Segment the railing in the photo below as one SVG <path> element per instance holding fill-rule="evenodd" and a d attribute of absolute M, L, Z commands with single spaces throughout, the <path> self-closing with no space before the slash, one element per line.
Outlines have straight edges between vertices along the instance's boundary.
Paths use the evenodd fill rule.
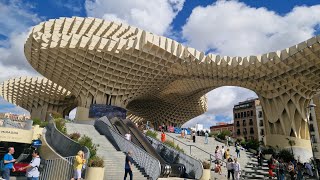
<path fill-rule="evenodd" d="M 48 143 L 57 153 L 64 157 L 69 157 L 74 156 L 79 152 L 77 151 L 81 150 L 85 153 L 85 157 L 87 160 L 90 156 L 90 153 L 88 148 L 84 146 L 82 146 L 78 143 L 71 139 L 67 136 L 60 132 L 56 127 L 54 123 L 49 123 L 46 127 L 47 130 L 45 135 Z"/>
<path fill-rule="evenodd" d="M 184 165 L 186 169 L 186 173 L 188 174 L 188 178 L 192 178 L 199 179 L 202 177 L 203 171 L 203 167 L 202 163 L 198 160 L 172 148 L 164 144 L 157 140 L 147 136 L 152 145 L 156 150 L 159 154 L 160 154 L 165 151 L 170 157 L 173 161 L 176 161 L 173 163 L 180 163 Z M 170 151 L 166 151 L 164 150 L 168 150 Z"/>
<path fill-rule="evenodd" d="M 216 156 L 212 154 L 194 145 L 190 145 L 185 143 L 170 135 L 166 133 L 166 136 L 168 136 L 172 138 L 173 140 L 173 144 L 175 140 L 176 141 L 177 141 L 183 145 L 188 147 L 189 148 L 189 152 L 192 157 L 192 148 L 196 148 L 196 149 L 201 151 L 201 152 L 205 153 L 208 158 L 209 156 L 210 162 L 211 165 L 213 161 L 214 160 L 218 160 L 214 157 Z M 226 162 L 222 159 L 218 159 L 219 161 L 225 165 L 226 165 Z"/>
<path fill-rule="evenodd" d="M 75 156 L 70 156 L 72 157 L 65 157 L 64 159 L 60 159 L 46 160 L 46 164 L 44 169 L 40 174 L 39 180 L 58 180 L 56 179 L 63 180 L 70 180 L 73 176 L 73 166 L 75 158 Z"/>
<path fill-rule="evenodd" d="M 109 120 L 105 117 L 99 118 L 101 119 L 96 120 L 94 125 L 95 127 L 99 132 L 107 137 L 116 143 L 119 149 L 124 152 L 132 151 L 133 153 L 132 159 L 142 168 L 144 168 L 145 173 L 151 178 L 154 180 L 158 179 L 161 173 L 161 166 L 159 160 L 156 159 L 151 155 L 133 143 L 129 141 L 128 141 L 121 135 L 112 129 L 108 124 L 110 124 Z"/>

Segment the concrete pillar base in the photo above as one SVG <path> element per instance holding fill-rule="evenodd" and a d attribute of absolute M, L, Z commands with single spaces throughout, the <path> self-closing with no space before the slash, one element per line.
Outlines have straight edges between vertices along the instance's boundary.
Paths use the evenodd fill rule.
<path fill-rule="evenodd" d="M 94 118 L 89 118 L 89 108 L 81 107 L 77 107 L 76 116 L 75 115 L 75 120 L 80 121 L 94 120 Z"/>

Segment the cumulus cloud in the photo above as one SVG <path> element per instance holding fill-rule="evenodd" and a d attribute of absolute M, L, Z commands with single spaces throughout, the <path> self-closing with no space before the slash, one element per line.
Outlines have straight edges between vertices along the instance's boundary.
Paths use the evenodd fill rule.
<path fill-rule="evenodd" d="M 182 28 L 182 36 L 185 40 L 187 45 L 203 51 L 222 55 L 235 56 L 241 56 L 256 55 L 283 49 L 299 43 L 312 37 L 319 27 L 320 21 L 320 5 L 308 7 L 303 6 L 299 7 L 295 7 L 292 11 L 282 16 L 265 8 L 256 8 L 250 7 L 241 2 L 235 1 L 217 1 L 211 5 L 204 7 L 201 6 L 194 8 L 186 23 Z M 258 96 L 254 92 L 247 89 L 235 87 L 223 87 L 214 90 L 208 93 L 208 112 L 218 115 L 223 115 L 228 117 L 231 121 L 233 117 L 232 109 L 234 105 L 249 98 Z M 202 122 L 195 118 L 187 123 L 192 123 L 197 121 Z"/>
<path fill-rule="evenodd" d="M 14 114 L 23 114 L 30 115 L 30 113 L 26 110 L 18 106 L 16 106 L 8 102 L 1 97 L 0 98 L 0 113 L 3 113 L 10 112 Z"/>
<path fill-rule="evenodd" d="M 87 15 L 89 16 L 101 18 L 112 21 L 116 21 L 126 23 L 152 32 L 161 35 L 165 34 L 170 29 L 170 25 L 177 14 L 183 7 L 185 0 L 134 0 L 136 1 L 128 0 L 87 0 L 85 4 Z"/>
<path fill-rule="evenodd" d="M 186 40 L 188 45 L 199 49 L 203 51 L 208 51 L 213 50 L 213 53 L 232 56 L 244 56 L 261 54 L 289 47 L 307 39 L 313 36 L 320 22 L 320 5 L 308 7 L 303 6 L 299 7 L 295 7 L 292 11 L 282 16 L 275 13 L 264 8 L 256 8 L 250 7 L 241 2 L 235 1 L 218 1 L 206 7 L 196 7 L 192 12 L 186 23 L 183 27 L 182 34 Z"/>

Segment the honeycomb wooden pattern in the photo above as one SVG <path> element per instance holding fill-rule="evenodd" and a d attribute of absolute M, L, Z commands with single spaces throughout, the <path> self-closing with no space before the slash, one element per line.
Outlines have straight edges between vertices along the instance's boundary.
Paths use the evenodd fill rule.
<path fill-rule="evenodd" d="M 181 124 L 205 112 L 207 108 L 204 95 L 215 88 L 223 86 L 239 86 L 255 91 L 261 100 L 265 116 L 266 126 L 266 133 L 279 134 L 306 139 L 308 134 L 308 129 L 306 121 L 306 107 L 312 97 L 320 88 L 319 36 L 280 51 L 272 52 L 257 56 L 239 57 L 222 56 L 201 52 L 193 48 L 187 47 L 173 40 L 133 27 L 126 25 L 94 18 L 85 18 L 73 17 L 71 18 L 62 18 L 46 21 L 34 27 L 25 44 L 25 54 L 27 59 L 34 68 L 48 79 L 70 91 L 77 99 L 79 106 L 89 108 L 92 103 L 116 105 L 128 109 L 130 118 L 137 121 L 148 121 Z"/>
<path fill-rule="evenodd" d="M 0 94 L 3 98 L 9 102 L 19 106 L 29 111 L 33 118 L 45 119 L 48 112 L 57 112 L 63 115 L 68 115 L 71 110 L 76 107 L 76 100 L 74 96 L 72 96 L 70 92 L 58 85 L 45 78 L 39 77 L 20 77 L 16 78 L 10 79 L 0 84 Z"/>

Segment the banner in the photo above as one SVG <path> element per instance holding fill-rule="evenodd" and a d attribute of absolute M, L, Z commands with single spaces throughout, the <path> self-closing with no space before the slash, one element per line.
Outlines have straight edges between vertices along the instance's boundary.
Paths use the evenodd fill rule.
<path fill-rule="evenodd" d="M 14 142 L 21 143 L 31 144 L 33 137 L 33 131 L 31 130 L 25 130 L 21 129 L 13 128 L 0 127 L 0 141 L 10 142 Z"/>

